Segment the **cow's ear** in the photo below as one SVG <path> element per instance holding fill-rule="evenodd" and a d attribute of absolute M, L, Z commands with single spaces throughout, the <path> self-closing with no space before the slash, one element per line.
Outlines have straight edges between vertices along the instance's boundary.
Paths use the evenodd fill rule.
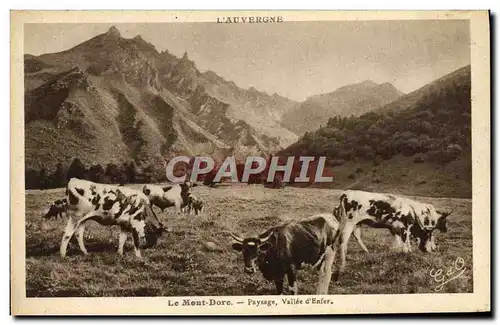
<path fill-rule="evenodd" d="M 233 242 L 235 243 L 232 243 L 232 248 L 237 251 L 242 251 L 243 249 L 243 244 L 237 242 Z"/>
<path fill-rule="evenodd" d="M 272 246 L 272 244 L 268 242 L 265 242 L 261 244 L 260 243 L 259 250 L 265 252 L 271 248 Z"/>

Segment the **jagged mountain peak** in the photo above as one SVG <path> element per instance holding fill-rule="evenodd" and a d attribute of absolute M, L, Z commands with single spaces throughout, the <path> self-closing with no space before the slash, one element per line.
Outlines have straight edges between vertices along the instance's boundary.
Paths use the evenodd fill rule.
<path fill-rule="evenodd" d="M 119 30 L 114 25 L 110 27 L 106 33 L 106 35 L 114 37 L 121 38 L 121 34 Z"/>
<path fill-rule="evenodd" d="M 131 160 L 143 165 L 162 157 L 181 152 L 192 154 L 209 154 L 221 148 L 233 148 L 235 155 L 269 154 L 296 141 L 297 136 L 279 124 L 282 114 L 297 104 L 285 98 L 277 99 L 255 89 L 246 90 L 210 71 L 201 73 L 185 52 L 179 58 L 166 50 L 160 52 L 140 35 L 125 39 L 114 25 L 109 30 L 62 52 L 25 57 L 26 111 L 30 118 L 26 120 L 26 131 L 31 135 L 27 141 L 27 165 L 53 167 L 54 157 L 78 157 L 87 163 L 104 163 Z M 57 143 L 50 153 L 43 150 L 49 144 Z M 90 147 L 88 143 L 98 143 Z"/>

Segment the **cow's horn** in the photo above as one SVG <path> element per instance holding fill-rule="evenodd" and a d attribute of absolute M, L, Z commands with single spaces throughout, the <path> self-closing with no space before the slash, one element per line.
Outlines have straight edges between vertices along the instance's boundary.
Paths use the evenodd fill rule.
<path fill-rule="evenodd" d="M 236 235 L 231 232 L 228 232 L 231 237 L 235 240 L 241 243 L 244 241 L 243 238 L 240 237 Z"/>
<path fill-rule="evenodd" d="M 453 209 L 449 209 L 451 210 L 441 211 L 437 211 L 439 214 L 448 216 L 449 215 L 453 212 Z"/>
<path fill-rule="evenodd" d="M 273 235 L 274 231 L 275 230 L 271 230 L 271 231 L 266 231 L 266 233 L 264 233 L 260 235 L 259 234 L 259 238 L 263 243 L 269 240 L 272 235 Z M 268 232 L 267 236 L 266 234 Z M 266 237 L 261 237 L 264 236 Z"/>

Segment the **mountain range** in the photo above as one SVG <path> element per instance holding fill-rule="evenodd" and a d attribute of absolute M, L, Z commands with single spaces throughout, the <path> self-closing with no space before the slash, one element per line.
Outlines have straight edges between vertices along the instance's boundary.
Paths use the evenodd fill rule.
<path fill-rule="evenodd" d="M 138 166 L 163 166 L 163 159 L 178 155 L 208 155 L 221 159 L 228 155 L 244 158 L 249 155 L 326 155 L 330 166 L 335 167 L 337 177 L 332 185 L 341 188 L 355 187 L 393 190 L 410 186 L 412 193 L 439 193 L 454 196 L 469 196 L 471 187 L 470 120 L 470 66 L 463 67 L 406 95 L 388 83 L 378 83 L 368 80 L 309 97 L 304 102 L 297 102 L 276 94 L 268 94 L 253 88 L 245 89 L 211 71 L 200 71 L 186 53 L 180 57 L 157 49 L 141 37 L 124 38 L 114 26 L 108 31 L 63 52 L 24 56 L 25 106 L 25 168 L 54 170 L 58 162 L 67 165 L 76 157 L 86 165 L 133 162 Z M 365 175 L 356 171 L 370 169 L 373 164 L 373 173 Z"/>
<path fill-rule="evenodd" d="M 159 163 L 162 158 L 181 154 L 222 156 L 233 154 L 241 157 L 254 154 L 268 154 L 291 144 L 297 140 L 297 135 L 280 125 L 282 115 L 299 103 L 275 94 L 271 95 L 253 89 L 243 89 L 222 78 L 212 71 L 200 72 L 185 52 L 181 59 L 166 51 L 158 52 L 154 46 L 139 36 L 129 39 L 122 37 L 117 28 L 111 27 L 108 31 L 63 52 L 46 54 L 37 56 L 26 54 L 24 58 L 25 86 L 25 116 L 26 166 L 37 169 L 43 167 L 51 169 L 59 162 L 66 163 L 76 156 L 87 165 L 113 162 L 118 163 L 133 160 L 140 165 Z"/>
<path fill-rule="evenodd" d="M 282 125 L 300 135 L 307 131 L 312 131 L 327 123 L 328 119 L 334 116 L 358 116 L 385 105 L 399 98 L 404 94 L 389 83 L 378 84 L 370 80 L 367 80 L 360 83 L 344 86 L 332 92 L 317 95 L 310 97 L 286 113 L 283 118 Z"/>

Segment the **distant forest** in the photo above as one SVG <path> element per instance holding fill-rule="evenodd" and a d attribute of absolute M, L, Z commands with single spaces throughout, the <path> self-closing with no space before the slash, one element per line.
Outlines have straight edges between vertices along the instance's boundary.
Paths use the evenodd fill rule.
<path fill-rule="evenodd" d="M 458 81 L 440 89 L 439 93 L 425 96 L 409 109 L 384 111 L 372 111 L 359 117 L 334 117 L 329 119 L 328 124 L 313 132 L 307 132 L 295 143 L 277 154 L 282 155 L 295 155 L 328 156 L 329 166 L 338 166 L 355 159 L 373 161 L 375 165 L 396 155 L 414 156 L 417 163 L 426 161 L 441 164 L 446 164 L 464 154 L 470 154 L 471 146 L 471 121 L 470 82 L 462 83 Z"/>
<path fill-rule="evenodd" d="M 150 165 L 145 168 L 138 168 L 133 161 L 119 165 L 120 164 L 109 163 L 104 167 L 99 164 L 93 165 L 88 168 L 76 157 L 66 169 L 60 162 L 54 171 L 50 173 L 44 167 L 40 170 L 27 169 L 25 175 L 25 181 L 26 189 L 41 189 L 60 188 L 65 187 L 69 179 L 73 177 L 84 179 L 99 183 L 111 184 L 158 183 L 167 182 L 164 166 L 156 166 Z M 262 172 L 255 174 L 251 174 L 247 182 L 249 184 L 262 184 L 267 187 L 276 188 L 281 188 L 285 185 L 283 171 L 277 171 L 272 181 L 267 181 L 270 163 L 273 156 L 267 157 L 266 167 Z M 215 182 L 214 180 L 223 163 L 219 161 L 209 173 L 198 176 L 196 181 L 208 186 L 215 186 L 216 184 L 230 181 L 229 177 L 223 177 L 220 182 Z M 190 164 L 180 163 L 176 164 L 174 171 L 175 176 L 180 177 L 184 175 L 190 175 L 189 171 L 191 170 L 194 159 L 193 157 Z M 318 160 L 309 163 L 306 175 L 309 179 L 309 184 L 313 183 L 315 178 L 318 166 Z M 293 184 L 295 178 L 300 175 L 303 163 L 296 159 L 291 172 L 290 181 L 285 183 Z M 245 165 L 244 162 L 237 162 L 236 167 L 237 179 L 241 181 Z M 278 161 L 278 165 L 283 166 L 287 164 L 287 157 L 280 157 Z M 329 168 L 324 168 L 322 176 L 334 176 Z M 200 167 L 205 169 L 206 165 L 203 162 Z M 252 168 L 257 168 L 257 163 L 253 163 Z"/>
<path fill-rule="evenodd" d="M 153 165 L 139 170 L 133 161 L 127 163 L 119 164 L 110 163 L 103 167 L 99 164 L 93 165 L 88 168 L 76 157 L 67 168 L 61 163 L 57 164 L 56 168 L 52 173 L 44 168 L 37 170 L 29 168 L 25 170 L 25 183 L 26 189 L 44 189 L 65 187 L 69 179 L 74 177 L 100 183 L 115 184 L 142 183 L 157 182 L 165 181 L 166 179 L 164 171 L 154 170 Z M 161 175 L 163 171 L 163 180 Z"/>

